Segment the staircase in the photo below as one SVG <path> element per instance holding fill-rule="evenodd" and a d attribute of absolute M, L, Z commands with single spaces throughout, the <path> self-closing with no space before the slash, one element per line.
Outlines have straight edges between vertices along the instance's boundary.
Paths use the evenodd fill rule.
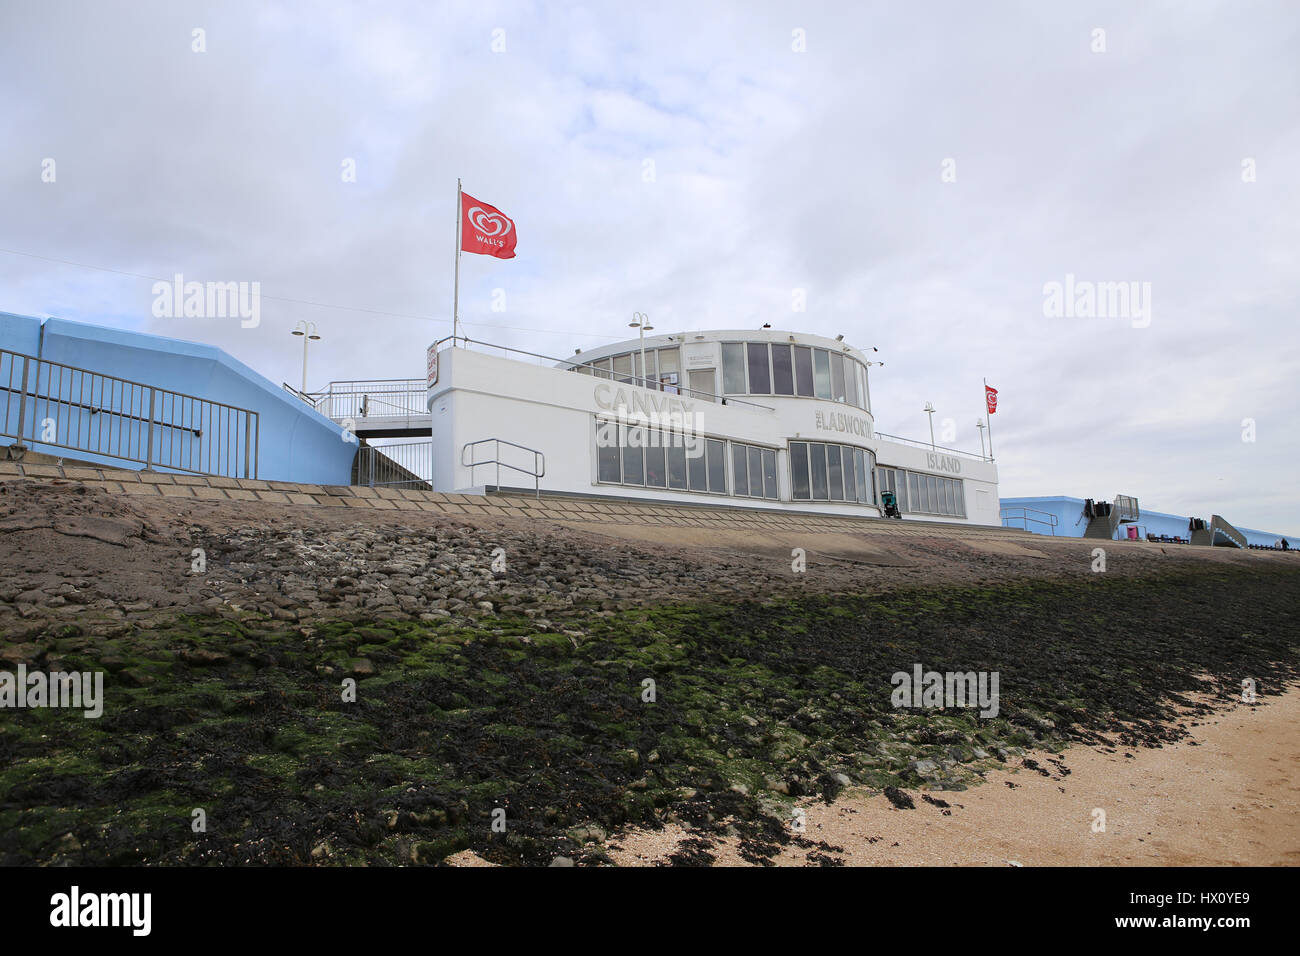
<path fill-rule="evenodd" d="M 1225 519 L 1215 513 L 1212 517 L 1208 528 L 1193 532 L 1191 540 L 1191 544 L 1243 548 L 1248 548 L 1248 543 L 1246 537 Z"/>
<path fill-rule="evenodd" d="M 1097 502 L 1093 504 L 1094 514 L 1084 531 L 1083 537 L 1100 540 L 1114 540 L 1119 525 L 1134 523 L 1140 519 L 1140 510 L 1138 501 L 1134 496 L 1116 495 L 1113 502 Z"/>

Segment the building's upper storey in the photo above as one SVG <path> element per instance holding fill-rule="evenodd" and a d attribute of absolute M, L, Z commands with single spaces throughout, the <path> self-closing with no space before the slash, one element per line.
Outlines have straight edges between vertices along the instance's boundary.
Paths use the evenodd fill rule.
<path fill-rule="evenodd" d="M 703 331 L 645 336 L 642 367 L 643 342 L 634 339 L 575 354 L 564 366 L 582 373 L 657 390 L 672 391 L 711 401 L 733 396 L 759 402 L 765 397 L 809 398 L 842 403 L 871 412 L 867 367 L 872 364 L 861 351 L 839 340 L 809 334 L 767 329 L 759 330 Z"/>

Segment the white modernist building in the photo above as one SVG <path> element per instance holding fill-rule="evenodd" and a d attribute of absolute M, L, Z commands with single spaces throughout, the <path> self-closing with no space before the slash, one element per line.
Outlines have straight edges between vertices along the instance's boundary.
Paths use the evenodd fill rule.
<path fill-rule="evenodd" d="M 438 491 L 481 492 L 490 487 L 535 488 L 548 492 L 879 517 L 881 491 L 893 491 L 905 517 L 996 526 L 1000 523 L 996 465 L 982 456 L 879 434 L 874 429 L 867 355 L 839 340 L 768 329 L 759 331 L 707 331 L 648 336 L 576 354 L 571 360 L 541 365 L 524 353 L 451 338 L 429 347 L 427 400 L 433 439 L 433 486 Z"/>

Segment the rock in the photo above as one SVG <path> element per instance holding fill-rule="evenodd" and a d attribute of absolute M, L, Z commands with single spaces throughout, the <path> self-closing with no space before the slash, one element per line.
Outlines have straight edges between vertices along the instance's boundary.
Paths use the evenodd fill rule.
<path fill-rule="evenodd" d="M 311 852 L 311 858 L 314 860 L 321 860 L 328 857 L 330 849 L 327 842 L 323 842 L 316 845 Z"/>
<path fill-rule="evenodd" d="M 558 856 L 553 859 L 549 865 L 551 867 L 574 867 L 575 865 L 573 858 Z"/>
<path fill-rule="evenodd" d="M 764 788 L 770 791 L 786 795 L 790 795 L 790 786 L 787 781 L 779 779 L 774 780 L 770 778 L 764 778 Z"/>
<path fill-rule="evenodd" d="M 569 830 L 567 834 L 573 841 L 580 844 L 593 843 L 603 843 L 607 837 L 606 831 L 598 825 L 591 824 Z"/>
<path fill-rule="evenodd" d="M 908 766 L 915 772 L 920 775 L 925 775 L 934 773 L 939 770 L 939 766 L 935 761 L 927 759 L 913 760 Z"/>
<path fill-rule="evenodd" d="M 890 786 L 884 789 L 884 794 L 891 803 L 897 809 L 915 809 L 915 805 L 912 799 L 909 795 L 898 788 Z"/>
<path fill-rule="evenodd" d="M 852 785 L 852 779 L 844 773 L 841 772 L 833 774 L 833 779 L 843 787 L 847 787 Z"/>
<path fill-rule="evenodd" d="M 352 673 L 359 676 L 366 676 L 376 674 L 376 668 L 372 661 L 367 658 L 360 658 L 353 663 L 351 669 Z"/>
<path fill-rule="evenodd" d="M 224 662 L 230 658 L 227 654 L 205 648 L 194 648 L 180 651 L 177 656 L 183 661 L 194 664 L 203 665 L 209 665 Z"/>

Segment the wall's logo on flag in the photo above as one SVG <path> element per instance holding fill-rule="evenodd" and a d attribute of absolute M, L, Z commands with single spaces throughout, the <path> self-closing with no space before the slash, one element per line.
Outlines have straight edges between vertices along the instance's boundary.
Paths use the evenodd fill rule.
<path fill-rule="evenodd" d="M 515 257 L 517 235 L 513 221 L 491 205 L 481 202 L 462 192 L 462 232 L 461 247 L 463 251 L 487 255 L 505 259 Z"/>
<path fill-rule="evenodd" d="M 996 413 L 997 409 L 998 393 L 996 389 L 985 385 L 987 409 L 989 414 Z"/>

